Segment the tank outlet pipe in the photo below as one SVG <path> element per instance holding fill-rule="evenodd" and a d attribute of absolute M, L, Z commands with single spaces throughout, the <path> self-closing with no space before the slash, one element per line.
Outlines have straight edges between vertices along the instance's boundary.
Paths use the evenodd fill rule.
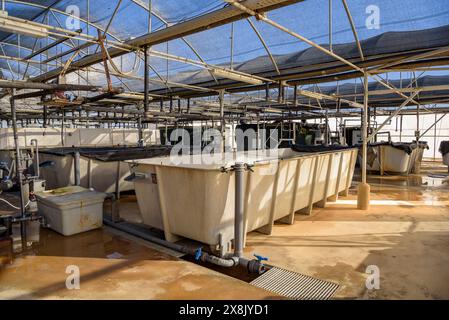
<path fill-rule="evenodd" d="M 243 256 L 244 238 L 244 171 L 252 171 L 252 165 L 247 164 L 242 162 L 237 162 L 229 168 L 222 168 L 222 172 L 235 171 L 235 203 L 234 226 L 234 256 L 239 258 Z"/>
<path fill-rule="evenodd" d="M 135 229 L 130 226 L 123 223 L 115 223 L 105 217 L 103 220 L 104 224 L 111 227 L 143 239 L 178 252 L 191 255 L 195 257 L 195 260 L 200 261 L 207 262 L 224 267 L 235 267 L 239 265 L 246 267 L 249 272 L 261 274 L 265 271 L 265 265 L 258 259 L 249 260 L 242 257 L 221 258 L 202 251 L 201 247 L 195 249 L 191 247 L 181 245 L 167 241 L 140 231 Z"/>
<path fill-rule="evenodd" d="M 75 151 L 73 155 L 74 161 L 74 184 L 77 186 L 81 185 L 80 184 L 80 153 L 79 151 Z"/>
<path fill-rule="evenodd" d="M 116 194 L 112 193 L 106 193 L 106 199 L 110 200 L 111 204 L 111 220 L 114 224 L 115 223 L 122 221 L 120 216 L 120 212 L 118 203 L 117 199 Z"/>
<path fill-rule="evenodd" d="M 32 156 L 34 160 L 34 168 L 36 177 L 38 178 L 40 177 L 39 154 L 38 140 L 36 139 L 32 139 L 30 142 L 32 147 L 31 150 Z"/>
<path fill-rule="evenodd" d="M 234 229 L 234 256 L 239 258 L 243 256 L 244 229 L 244 173 L 246 169 L 246 165 L 241 162 L 237 162 L 233 167 L 235 174 L 235 206 Z"/>
<path fill-rule="evenodd" d="M 20 214 L 21 218 L 26 218 L 26 212 L 25 199 L 23 177 L 22 158 L 20 148 L 18 135 L 17 124 L 16 106 L 14 97 L 15 93 L 15 89 L 12 89 L 11 94 L 10 102 L 12 121 L 13 132 L 15 151 L 15 163 L 16 177 L 20 190 Z M 21 233 L 22 249 L 26 248 L 27 242 L 26 240 L 27 236 L 26 224 L 23 221 L 20 225 Z"/>

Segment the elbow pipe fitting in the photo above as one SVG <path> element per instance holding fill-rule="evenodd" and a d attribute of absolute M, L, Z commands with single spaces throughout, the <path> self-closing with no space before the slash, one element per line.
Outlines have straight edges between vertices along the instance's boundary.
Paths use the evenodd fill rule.
<path fill-rule="evenodd" d="M 202 253 L 201 257 L 198 259 L 204 262 L 207 262 L 212 263 L 219 266 L 226 267 L 233 267 L 238 265 L 239 263 L 239 258 L 237 257 L 233 257 L 228 259 L 222 258 L 206 253 Z"/>
<path fill-rule="evenodd" d="M 251 273 L 261 274 L 266 271 L 266 266 L 258 259 L 247 260 L 246 258 L 234 256 L 229 258 L 222 258 L 206 253 L 201 253 L 201 249 L 197 249 L 195 252 L 196 260 L 200 260 L 200 261 L 212 263 L 219 266 L 226 267 L 231 267 L 242 266 L 247 269 L 248 272 Z"/>
<path fill-rule="evenodd" d="M 251 260 L 241 257 L 234 256 L 229 258 L 222 258 L 203 252 L 201 248 L 194 249 L 190 247 L 172 243 L 130 228 L 111 221 L 107 219 L 103 219 L 104 223 L 109 226 L 141 238 L 173 250 L 186 254 L 193 255 L 197 261 L 207 262 L 224 267 L 230 267 L 243 266 L 251 273 L 261 274 L 265 271 L 265 267 L 260 261 L 255 259 Z"/>

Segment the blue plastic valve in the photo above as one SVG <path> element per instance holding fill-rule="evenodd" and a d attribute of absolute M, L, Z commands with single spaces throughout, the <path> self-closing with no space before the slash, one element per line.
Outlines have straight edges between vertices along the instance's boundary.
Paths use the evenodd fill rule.
<path fill-rule="evenodd" d="M 202 253 L 202 249 L 201 247 L 195 250 L 195 260 L 198 260 L 196 261 L 200 260 Z"/>
<path fill-rule="evenodd" d="M 261 256 L 256 254 L 254 254 L 254 257 L 259 261 L 268 261 L 268 258 L 266 257 Z"/>

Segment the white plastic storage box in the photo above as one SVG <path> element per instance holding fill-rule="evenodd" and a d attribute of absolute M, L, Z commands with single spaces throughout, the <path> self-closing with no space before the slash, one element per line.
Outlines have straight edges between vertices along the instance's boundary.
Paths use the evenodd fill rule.
<path fill-rule="evenodd" d="M 103 204 L 106 194 L 77 186 L 66 187 L 47 191 L 36 192 L 39 212 L 46 218 L 46 222 L 49 224 L 50 228 L 66 236 L 75 234 L 102 227 L 103 211 Z"/>

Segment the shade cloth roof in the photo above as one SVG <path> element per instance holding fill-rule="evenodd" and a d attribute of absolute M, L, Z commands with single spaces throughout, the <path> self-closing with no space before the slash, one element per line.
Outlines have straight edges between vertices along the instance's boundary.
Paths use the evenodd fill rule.
<path fill-rule="evenodd" d="M 449 0 L 407 1 L 377 0 L 374 6 L 371 0 L 347 0 L 352 14 L 364 52 L 368 55 L 378 53 L 407 50 L 415 46 L 425 47 L 447 45 L 448 37 Z M 57 26 L 64 27 L 72 21 L 66 12 L 73 13 L 73 5 L 79 10 L 80 28 L 86 33 L 97 37 L 97 28 L 104 30 L 110 24 L 107 37 L 111 40 L 125 40 L 148 33 L 148 0 L 122 0 L 114 19 L 109 22 L 119 1 L 101 0 L 35 0 L 15 1 L 5 1 L 9 15 Z M 186 37 L 191 46 L 179 39 L 155 46 L 154 50 L 194 59 L 199 59 L 192 48 L 208 63 L 231 65 L 231 48 L 234 68 L 242 70 L 264 72 L 273 67 L 267 60 L 265 49 L 247 21 L 241 21 L 215 28 Z M 318 43 L 328 43 L 328 0 L 308 0 L 268 12 L 270 18 Z M 306 44 L 268 25 L 251 18 L 279 64 L 283 69 L 293 66 L 318 63 L 331 59 L 317 53 Z M 222 0 L 152 0 L 152 30 L 158 30 L 218 9 L 226 5 Z M 353 57 L 357 55 L 350 26 L 341 1 L 332 1 L 334 51 Z M 208 80 L 208 73 L 179 62 L 152 57 L 150 63 L 159 74 L 174 81 L 189 82 L 203 82 Z M 37 40 L 31 37 L 0 32 L 1 54 L 21 58 L 31 53 L 33 48 L 41 48 L 55 40 L 45 38 Z M 26 63 L 0 58 L 0 69 L 5 79 L 22 79 L 24 75 L 35 76 L 47 71 L 66 61 L 71 55 L 66 55 L 52 65 L 31 65 L 27 68 Z M 39 62 L 79 44 L 75 39 L 74 43 L 67 41 L 33 58 Z M 142 81 L 113 78 L 116 85 L 126 84 L 133 91 L 142 91 Z M 134 66 L 134 54 L 128 54 L 114 60 L 126 71 Z M 93 84 L 105 84 L 104 74 L 89 73 L 89 82 Z M 379 23 L 378 27 L 369 24 L 375 8 L 379 9 Z M 83 50 L 75 60 L 96 50 L 95 45 L 88 50 Z M 135 70 L 135 76 L 143 76 L 143 67 Z M 161 86 L 153 83 L 150 89 L 157 90 Z M 86 75 L 81 72 L 81 82 L 85 81 Z M 234 28 L 232 47 L 230 38 Z M 194 72 L 179 74 L 192 69 Z M 71 81 L 79 81 L 74 75 Z M 153 71 L 151 77 L 158 77 Z M 88 28 L 86 21 L 91 21 Z"/>

